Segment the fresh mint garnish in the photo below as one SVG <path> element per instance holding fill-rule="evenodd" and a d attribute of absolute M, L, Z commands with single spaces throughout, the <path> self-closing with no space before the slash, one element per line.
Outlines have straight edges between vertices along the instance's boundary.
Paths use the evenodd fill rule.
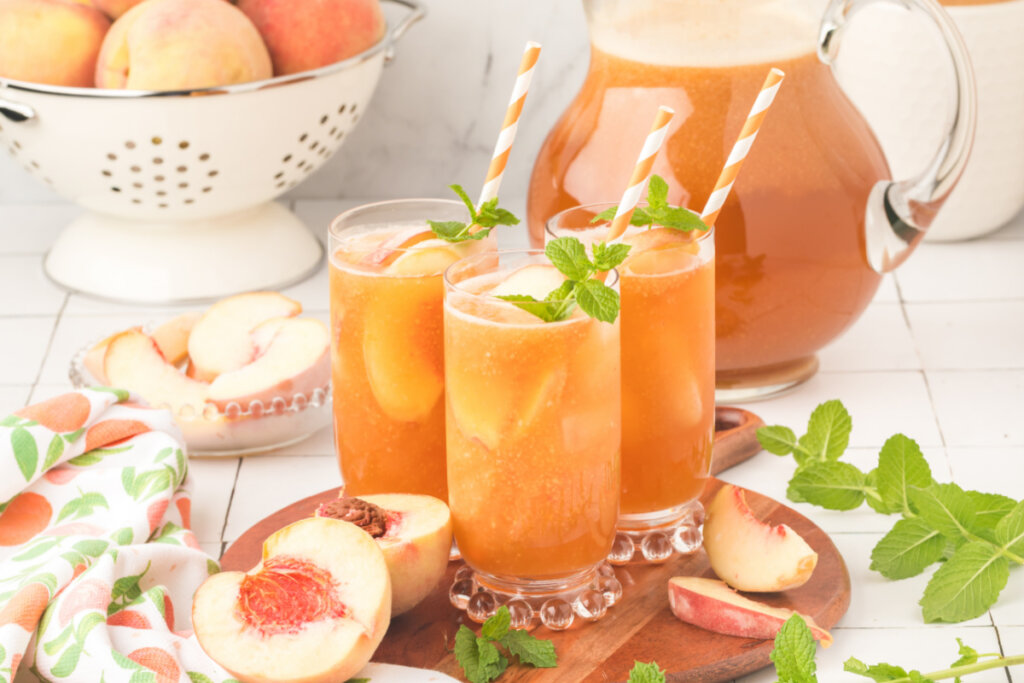
<path fill-rule="evenodd" d="M 665 671 L 660 668 L 656 662 L 646 663 L 635 661 L 626 683 L 666 683 Z"/>
<path fill-rule="evenodd" d="M 454 654 L 470 683 L 488 683 L 499 677 L 509 665 L 511 656 L 517 658 L 521 664 L 541 668 L 552 668 L 558 664 L 553 642 L 536 638 L 525 630 L 510 629 L 511 615 L 507 606 L 503 606 L 482 625 L 480 636 L 476 636 L 466 625 L 460 625 L 455 637 Z M 508 658 L 499 646 L 507 650 Z"/>
<path fill-rule="evenodd" d="M 588 257 L 584 245 L 575 237 L 559 237 L 549 242 L 545 248 L 545 254 L 551 262 L 567 279 L 563 284 L 540 301 L 529 295 L 508 295 L 498 297 L 548 322 L 555 322 L 567 319 L 577 304 L 587 315 L 604 322 L 614 322 L 618 315 L 620 307 L 619 293 L 594 277 L 623 263 L 631 247 L 623 244 L 606 245 L 602 243 L 593 244 L 591 251 L 593 258 Z"/>
<path fill-rule="evenodd" d="M 635 208 L 630 220 L 630 224 L 638 227 L 658 225 L 669 228 L 686 232 L 693 231 L 706 231 L 710 228 L 699 216 L 683 207 L 673 207 L 667 202 L 668 190 L 668 183 L 660 176 L 655 174 L 651 176 L 648 187 L 647 207 L 639 207 Z M 618 207 L 614 206 L 600 213 L 592 219 L 592 223 L 614 220 Z"/>
<path fill-rule="evenodd" d="M 810 416 L 806 433 L 798 438 L 791 428 L 771 425 L 758 430 L 760 445 L 773 454 L 794 456 L 797 467 L 786 491 L 789 500 L 806 502 L 833 510 L 852 510 L 865 503 L 880 514 L 897 514 L 902 517 L 871 551 L 871 568 L 889 579 L 898 580 L 919 575 L 934 564 L 941 563 L 929 581 L 919 603 L 926 622 L 960 622 L 982 615 L 995 603 L 1007 582 L 1011 566 L 1024 564 L 1024 503 L 998 494 L 966 490 L 954 483 L 937 483 L 917 442 L 900 433 L 889 438 L 880 450 L 877 467 L 867 473 L 840 459 L 848 446 L 852 423 L 848 412 L 841 402 L 834 400 L 819 405 Z"/>
<path fill-rule="evenodd" d="M 498 206 L 498 197 L 483 203 L 477 208 L 462 187 L 456 183 L 449 186 L 463 202 L 469 211 L 472 220 L 468 224 L 455 221 L 426 221 L 434 234 L 441 239 L 451 242 L 458 242 L 470 240 L 480 240 L 488 236 L 493 228 L 498 225 L 517 225 L 520 221 L 514 214 Z M 477 226 L 481 229 L 472 232 L 472 226 Z"/>
<path fill-rule="evenodd" d="M 802 617 L 798 614 L 794 614 L 785 622 L 776 635 L 774 645 L 770 658 L 775 667 L 779 683 L 816 683 L 816 642 L 811 631 Z"/>

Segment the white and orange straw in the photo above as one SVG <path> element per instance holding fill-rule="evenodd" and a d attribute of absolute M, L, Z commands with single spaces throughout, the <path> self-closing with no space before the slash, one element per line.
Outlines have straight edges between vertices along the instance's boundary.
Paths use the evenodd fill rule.
<path fill-rule="evenodd" d="M 655 158 L 663 145 L 668 131 L 668 126 L 674 115 L 674 110 L 666 106 L 660 106 L 651 129 L 645 140 L 627 187 L 622 197 L 606 238 L 609 242 L 622 236 L 628 227 L 633 213 L 641 195 L 643 188 L 651 174 Z"/>
<path fill-rule="evenodd" d="M 479 200 L 479 205 L 497 197 L 499 188 L 508 160 L 530 84 L 541 49 L 540 44 L 530 41 L 526 45 L 500 133 L 498 137 Z"/>
<path fill-rule="evenodd" d="M 709 227 L 713 227 L 729 193 L 756 137 L 769 108 L 773 101 L 785 76 L 784 72 L 777 68 L 772 68 L 769 73 L 753 105 L 750 112 L 701 215 L 702 219 Z"/>

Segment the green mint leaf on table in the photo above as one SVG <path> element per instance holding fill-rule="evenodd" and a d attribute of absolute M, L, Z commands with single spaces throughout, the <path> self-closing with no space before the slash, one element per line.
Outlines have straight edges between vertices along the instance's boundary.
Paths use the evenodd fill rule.
<path fill-rule="evenodd" d="M 781 456 L 792 454 L 798 446 L 797 438 L 794 433 L 790 428 L 779 425 L 760 427 L 756 433 L 757 438 L 762 448 L 770 453 Z"/>
<path fill-rule="evenodd" d="M 806 502 L 832 510 L 851 510 L 860 506 L 864 500 L 866 487 L 865 475 L 854 466 L 843 462 L 816 462 L 798 470 L 788 485 L 787 495 L 790 499 L 799 502 Z"/>
<path fill-rule="evenodd" d="M 551 641 L 539 639 L 524 630 L 509 630 L 499 641 L 507 648 L 510 654 L 518 658 L 521 664 L 532 666 L 538 668 L 554 668 L 557 664 L 557 657 L 555 652 L 554 645 Z"/>
<path fill-rule="evenodd" d="M 958 543 L 972 538 L 971 529 L 974 525 L 975 519 L 974 502 L 969 495 L 953 482 L 946 484 L 933 484 L 927 488 L 912 487 L 908 490 L 912 507 L 923 520 L 951 541 Z"/>
<path fill-rule="evenodd" d="M 498 198 L 483 203 L 478 210 L 463 188 L 458 183 L 449 186 L 466 206 L 470 214 L 471 220 L 468 224 L 455 221 L 426 221 L 431 229 L 438 238 L 451 242 L 458 242 L 470 240 L 480 240 L 490 235 L 490 230 L 498 225 L 514 225 L 519 223 L 519 219 L 512 213 L 498 206 Z M 473 231 L 473 226 L 477 226 L 479 230 Z"/>
<path fill-rule="evenodd" d="M 869 678 L 879 683 L 898 680 L 910 681 L 910 675 L 907 671 L 900 667 L 884 663 L 869 665 L 855 658 L 851 657 L 844 664 L 844 670 L 850 673 L 857 674 Z"/>
<path fill-rule="evenodd" d="M 958 645 L 958 652 L 959 658 L 951 664 L 951 668 L 967 665 L 975 664 L 979 660 L 980 654 L 973 648 L 964 644 L 961 638 L 956 638 Z"/>
<path fill-rule="evenodd" d="M 785 622 L 776 635 L 770 658 L 775 667 L 779 683 L 817 683 L 815 658 L 816 642 L 810 630 L 801 616 L 795 613 Z"/>
<path fill-rule="evenodd" d="M 895 580 L 912 577 L 920 574 L 928 567 L 941 559 L 947 544 L 946 539 L 923 520 L 916 518 L 898 520 L 890 532 L 878 542 L 872 551 L 870 568 L 880 573 L 887 578 Z"/>
<path fill-rule="evenodd" d="M 587 256 L 584 245 L 578 239 L 570 237 L 560 237 L 548 242 L 545 248 L 545 254 L 558 271 L 571 280 L 579 282 L 585 280 L 591 276 L 596 269 Z"/>
<path fill-rule="evenodd" d="M 659 667 L 656 662 L 644 663 L 635 661 L 626 683 L 665 683 L 666 679 L 664 670 Z"/>
<path fill-rule="evenodd" d="M 925 622 L 960 622 L 979 616 L 987 611 L 995 603 L 1009 576 L 1009 561 L 1001 554 L 1000 549 L 985 541 L 975 541 L 962 546 L 934 573 L 920 602 Z"/>
<path fill-rule="evenodd" d="M 617 317 L 620 307 L 620 298 L 617 292 L 598 280 L 590 279 L 579 282 L 575 290 L 576 300 L 582 310 L 591 317 L 604 322 L 613 323 Z"/>
<path fill-rule="evenodd" d="M 997 529 L 1002 520 L 1008 517 L 1017 505 L 1016 501 L 1008 497 L 997 494 L 985 493 L 974 491 L 965 491 L 975 509 L 975 514 L 971 527 L 977 535 L 991 542 L 1003 545 L 1005 541 L 999 539 Z M 1020 544 L 1020 550 L 1024 550 L 1024 544 Z M 1011 551 L 1019 555 L 1019 552 Z"/>
<path fill-rule="evenodd" d="M 1018 504 L 1006 515 L 999 521 L 995 528 L 995 534 L 996 542 L 1007 551 L 1018 556 L 1024 556 L 1024 501 Z"/>
<path fill-rule="evenodd" d="M 837 400 L 831 400 L 817 406 L 811 415 L 808 424 L 807 434 L 801 439 L 801 443 L 810 453 L 813 459 L 833 461 L 838 459 L 847 449 L 852 428 L 852 421 L 848 412 L 841 402 Z"/>
<path fill-rule="evenodd" d="M 454 652 L 458 662 L 462 667 L 466 677 L 471 683 L 488 683 L 498 677 L 507 666 L 507 661 L 493 644 L 483 638 L 478 638 L 466 625 L 460 625 L 455 638 Z"/>
<path fill-rule="evenodd" d="M 888 508 L 908 515 L 912 512 L 908 493 L 911 488 L 927 488 L 933 480 L 930 468 L 915 440 L 898 433 L 886 441 L 879 454 L 879 463 L 875 482 L 878 493 Z"/>
<path fill-rule="evenodd" d="M 491 641 L 495 641 L 500 640 L 508 633 L 511 622 L 511 614 L 508 608 L 496 610 L 496 613 L 486 620 L 481 629 L 481 637 Z"/>

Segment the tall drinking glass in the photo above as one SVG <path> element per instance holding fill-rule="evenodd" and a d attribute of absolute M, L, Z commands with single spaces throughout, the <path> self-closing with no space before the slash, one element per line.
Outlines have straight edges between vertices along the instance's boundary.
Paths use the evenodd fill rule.
<path fill-rule="evenodd" d="M 637 561 L 655 562 L 667 559 L 673 552 L 690 553 L 700 547 L 703 510 L 698 500 L 710 472 L 715 412 L 715 303 L 714 240 L 711 232 L 688 233 L 657 226 L 650 228 L 629 227 L 622 240 L 633 248 L 620 268 L 622 387 L 622 496 L 617 539 L 608 560 L 615 564 Z M 612 204 L 579 206 L 556 214 L 547 224 L 548 237 L 572 235 L 587 243 L 604 239 L 608 231 L 608 222 L 591 223 L 594 217 Z"/>
<path fill-rule="evenodd" d="M 446 501 L 443 327 L 443 270 L 463 256 L 494 248 L 493 238 L 454 244 L 433 237 L 425 220 L 469 222 L 468 210 L 461 202 L 435 199 L 407 199 L 368 204 L 343 213 L 331 225 L 329 239 L 333 402 L 336 449 L 347 492 L 352 496 L 391 492 L 428 494 Z"/>
<path fill-rule="evenodd" d="M 602 564 L 614 541 L 620 486 L 619 326 L 588 317 L 578 309 L 562 322 L 546 322 L 495 296 L 503 289 L 514 290 L 531 278 L 558 283 L 561 278 L 540 251 L 498 252 L 462 259 L 445 272 L 445 368 L 447 415 L 447 465 L 450 503 L 457 543 L 469 567 L 458 574 L 449 598 L 477 622 L 486 619 L 501 603 L 508 604 L 516 628 L 537 620 L 553 629 L 567 628 L 575 619 L 596 620 L 622 593 L 610 567 Z M 616 276 L 613 272 L 606 283 L 614 287 Z"/>

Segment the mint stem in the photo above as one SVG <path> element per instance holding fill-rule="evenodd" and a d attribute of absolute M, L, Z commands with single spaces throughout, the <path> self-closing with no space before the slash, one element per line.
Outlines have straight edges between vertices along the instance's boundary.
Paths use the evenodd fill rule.
<path fill-rule="evenodd" d="M 934 672 L 923 675 L 928 679 L 937 680 L 956 678 L 968 674 L 975 673 L 990 669 L 1014 666 L 1019 665 L 1024 665 L 1024 655 L 1017 655 L 1008 657 L 1000 657 L 997 659 L 990 660 L 969 665 L 964 665 Z M 911 683 L 911 677 L 895 679 L 890 683 Z"/>

